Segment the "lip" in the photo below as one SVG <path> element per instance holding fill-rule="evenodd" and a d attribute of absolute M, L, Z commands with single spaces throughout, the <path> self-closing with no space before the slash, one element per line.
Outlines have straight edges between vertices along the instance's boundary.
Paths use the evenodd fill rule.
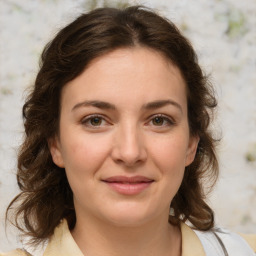
<path fill-rule="evenodd" d="M 154 181 L 155 180 L 142 176 L 134 176 L 130 177 L 126 176 L 114 176 L 101 180 L 106 184 L 112 189 L 121 194 L 128 195 L 135 195 L 140 193 L 147 189 Z"/>

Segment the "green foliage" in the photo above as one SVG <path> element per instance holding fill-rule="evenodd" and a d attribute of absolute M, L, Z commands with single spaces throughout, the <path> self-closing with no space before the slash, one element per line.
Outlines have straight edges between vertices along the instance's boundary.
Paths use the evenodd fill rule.
<path fill-rule="evenodd" d="M 227 15 L 228 21 L 228 28 L 226 32 L 226 34 L 231 38 L 233 38 L 244 35 L 246 31 L 246 19 L 244 14 L 240 11 L 236 9 L 232 9 Z"/>
<path fill-rule="evenodd" d="M 256 161 L 256 156 L 253 154 L 249 152 L 246 154 L 246 159 L 248 162 L 252 162 Z"/>
<path fill-rule="evenodd" d="M 250 216 L 247 214 L 243 216 L 241 220 L 241 224 L 245 225 L 246 224 L 251 222 L 252 221 L 251 216 Z"/>
<path fill-rule="evenodd" d="M 128 0 L 109 0 L 85 0 L 83 4 L 82 5 L 86 10 L 90 11 L 96 8 L 103 7 L 109 7 L 124 8 L 128 7 L 130 5 Z"/>
<path fill-rule="evenodd" d="M 245 157 L 248 162 L 256 162 L 256 144 L 255 144 L 253 145 L 252 145 L 246 154 Z"/>
<path fill-rule="evenodd" d="M 125 8 L 129 6 L 129 2 L 127 1 L 118 1 L 104 0 L 103 2 L 103 6 L 106 7 L 112 7 L 121 8 Z"/>
<path fill-rule="evenodd" d="M 0 90 L 1 94 L 5 95 L 9 95 L 13 93 L 12 92 L 9 88 L 3 87 L 5 88 L 1 88 Z"/>
<path fill-rule="evenodd" d="M 98 4 L 98 0 L 86 0 L 84 4 L 83 4 L 86 8 L 87 6 L 89 10 L 92 10 L 96 8 Z"/>
<path fill-rule="evenodd" d="M 182 24 L 180 26 L 181 31 L 184 32 L 188 31 L 189 28 L 187 23 L 186 22 L 182 22 Z"/>

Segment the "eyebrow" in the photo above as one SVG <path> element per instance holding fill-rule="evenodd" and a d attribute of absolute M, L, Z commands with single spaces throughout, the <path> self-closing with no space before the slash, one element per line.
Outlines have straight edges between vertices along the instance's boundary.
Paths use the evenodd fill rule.
<path fill-rule="evenodd" d="M 176 107 L 182 112 L 183 112 L 182 109 L 181 105 L 176 102 L 172 100 L 168 100 L 170 99 L 166 100 L 159 100 L 151 102 L 148 103 L 142 106 L 143 109 L 155 109 L 163 107 L 167 105 L 172 105 Z"/>
<path fill-rule="evenodd" d="M 115 105 L 112 104 L 107 102 L 95 100 L 91 100 L 93 101 L 84 101 L 77 104 L 72 108 L 72 111 L 80 107 L 84 107 L 91 106 L 101 109 L 110 109 L 114 110 L 116 109 Z M 151 109 L 157 109 L 163 107 L 167 105 L 172 105 L 176 107 L 183 113 L 181 105 L 174 101 L 169 99 L 167 100 L 159 100 L 147 103 L 142 106 L 142 109 L 150 110 Z"/>
<path fill-rule="evenodd" d="M 112 104 L 107 102 L 95 100 L 91 100 L 93 101 L 84 101 L 77 104 L 72 108 L 72 112 L 73 111 L 78 108 L 81 107 L 91 106 L 102 109 L 116 109 L 116 107 Z"/>

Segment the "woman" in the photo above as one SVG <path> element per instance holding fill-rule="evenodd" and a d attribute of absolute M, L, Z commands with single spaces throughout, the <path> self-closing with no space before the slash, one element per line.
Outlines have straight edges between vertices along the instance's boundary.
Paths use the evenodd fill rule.
<path fill-rule="evenodd" d="M 216 101 L 211 87 L 198 64 L 196 55 L 188 40 L 181 35 L 175 25 L 146 8 L 135 6 L 124 9 L 102 8 L 82 15 L 59 32 L 43 51 L 40 69 L 34 87 L 23 108 L 24 123 L 26 136 L 18 157 L 18 182 L 21 192 L 11 203 L 7 213 L 15 208 L 15 225 L 26 235 L 30 237 L 32 246 L 44 245 L 41 255 L 47 256 L 52 255 L 105 255 L 162 255 L 184 256 L 193 255 L 255 255 L 249 244 L 255 243 L 255 235 L 248 243 L 240 236 L 215 228 L 213 211 L 205 201 L 204 183 L 214 185 L 218 175 L 218 164 L 215 153 L 215 141 L 209 127 Z M 21 249 L 4 255 L 27 255 Z M 194 230 L 185 224 L 186 220 Z"/>

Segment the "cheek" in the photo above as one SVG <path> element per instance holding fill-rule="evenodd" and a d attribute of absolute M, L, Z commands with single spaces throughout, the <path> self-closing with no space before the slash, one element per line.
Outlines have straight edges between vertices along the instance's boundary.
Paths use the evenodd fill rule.
<path fill-rule="evenodd" d="M 163 141 L 159 140 L 154 143 L 154 147 L 151 149 L 151 153 L 152 159 L 160 174 L 160 179 L 163 185 L 161 188 L 164 195 L 167 195 L 167 200 L 169 203 L 177 192 L 179 188 L 183 178 L 186 164 L 187 142 L 184 138 L 184 134 L 180 136 L 173 138 L 165 138 Z"/>
<path fill-rule="evenodd" d="M 94 188 L 96 179 L 100 169 L 103 164 L 106 157 L 108 153 L 109 147 L 109 141 L 103 138 L 99 140 L 91 136 L 85 136 L 84 134 L 80 136 L 77 134 L 76 136 L 68 137 L 71 138 L 65 141 L 65 149 L 63 153 L 64 159 L 65 169 L 68 181 L 73 192 L 76 201 L 83 201 L 84 196 L 87 195 L 87 198 L 93 197 Z"/>
<path fill-rule="evenodd" d="M 62 153 L 66 171 L 68 173 L 73 172 L 71 173 L 79 179 L 80 176 L 86 176 L 95 174 L 102 164 L 107 156 L 111 145 L 109 138 L 104 137 L 102 136 L 98 136 L 88 135 L 84 133 L 76 133 L 76 136 L 72 136 L 65 140 L 65 144 L 63 147 L 64 149 Z"/>
<path fill-rule="evenodd" d="M 153 158 L 156 163 L 162 167 L 161 169 L 167 170 L 171 170 L 176 171 L 174 170 L 179 169 L 183 170 L 185 168 L 187 151 L 187 145 L 188 143 L 183 133 L 182 135 L 178 136 L 167 136 L 163 138 L 154 140 L 154 143 L 150 142 L 150 151 Z"/>

